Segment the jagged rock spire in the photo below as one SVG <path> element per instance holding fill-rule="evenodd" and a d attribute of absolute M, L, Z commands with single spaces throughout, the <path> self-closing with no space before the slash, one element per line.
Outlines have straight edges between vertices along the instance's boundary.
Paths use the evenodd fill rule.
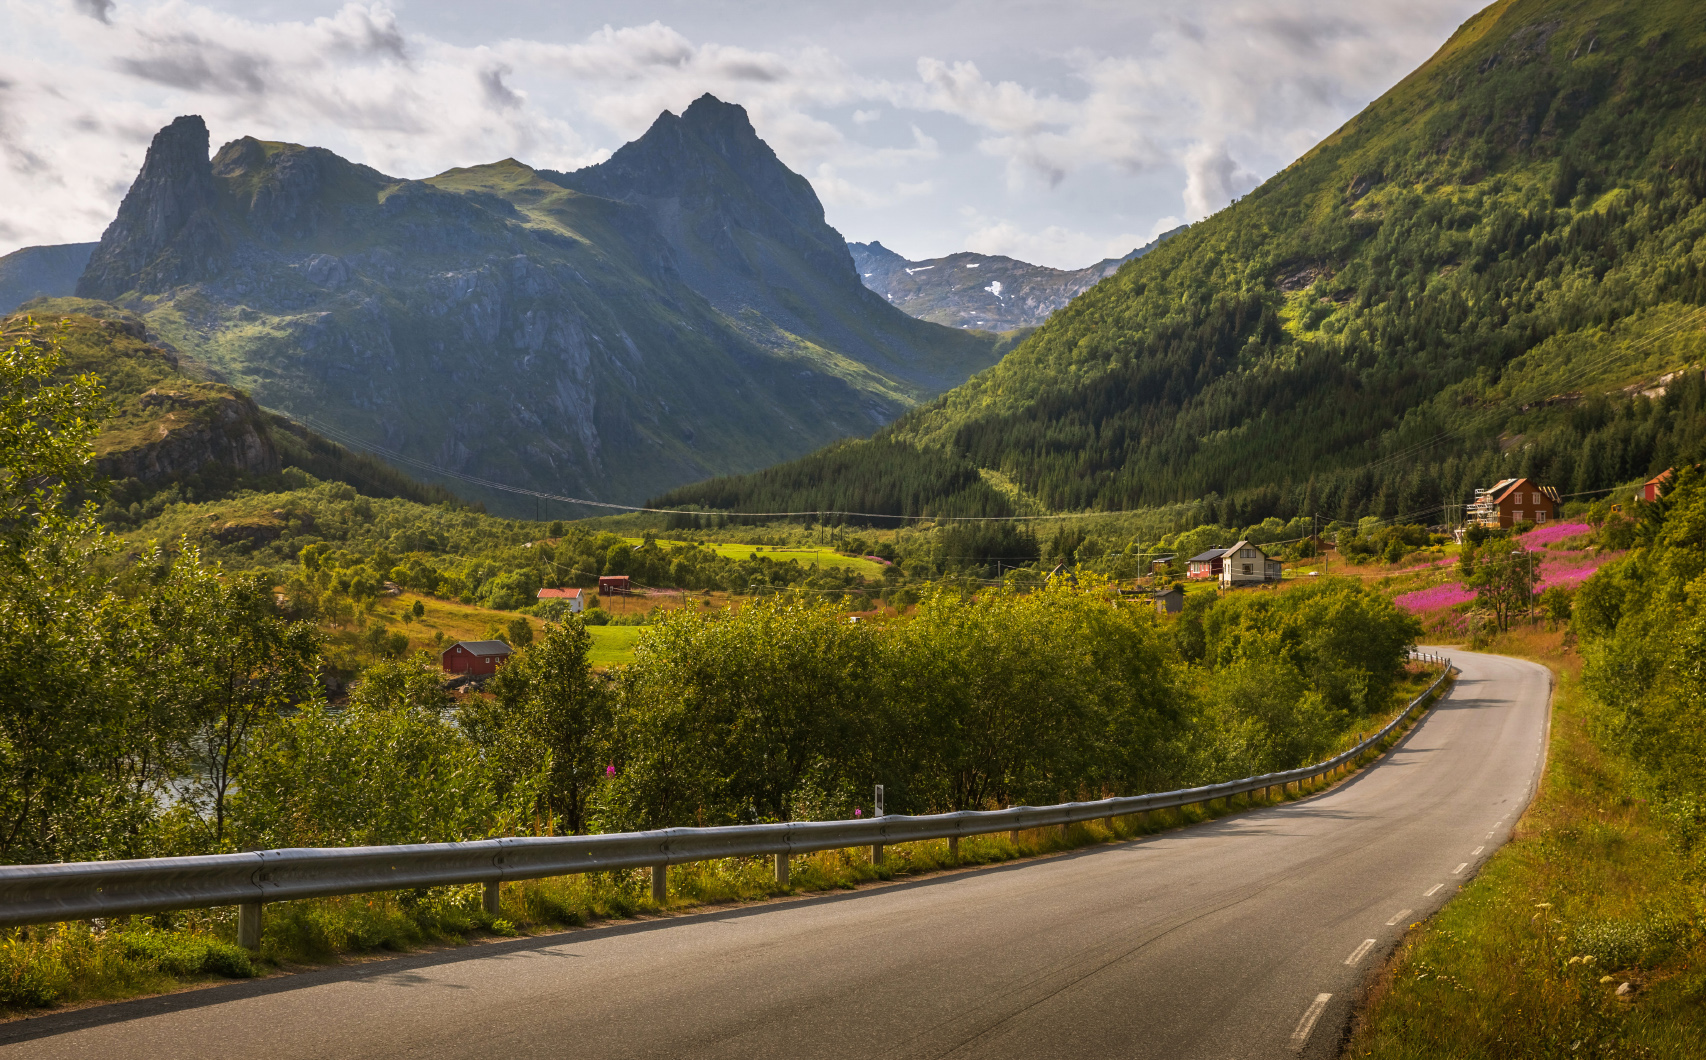
<path fill-rule="evenodd" d="M 111 300 L 131 291 L 155 293 L 204 278 L 217 269 L 224 243 L 213 215 L 218 193 L 209 159 L 209 133 L 201 116 L 181 116 L 155 135 L 139 173 L 95 251 L 76 289 L 79 296 Z"/>

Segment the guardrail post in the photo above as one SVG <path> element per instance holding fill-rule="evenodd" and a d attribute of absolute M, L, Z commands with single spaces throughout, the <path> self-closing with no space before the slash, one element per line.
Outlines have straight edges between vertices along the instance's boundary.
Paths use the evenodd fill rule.
<path fill-rule="evenodd" d="M 948 852 L 951 859 L 957 861 L 959 857 L 959 838 L 957 835 L 948 837 Z"/>
<path fill-rule="evenodd" d="M 500 881 L 485 881 L 484 887 L 483 902 L 484 911 L 489 915 L 496 917 L 501 913 L 501 904 Z"/>
<path fill-rule="evenodd" d="M 261 942 L 263 902 L 252 902 L 238 905 L 238 941 L 240 946 L 251 951 L 259 951 Z"/>
<path fill-rule="evenodd" d="M 1012 829 L 1009 833 L 1009 842 L 1017 849 L 1019 842 L 1020 829 Z"/>
<path fill-rule="evenodd" d="M 871 848 L 871 865 L 878 866 L 882 865 L 884 854 L 884 844 L 873 844 Z"/>
<path fill-rule="evenodd" d="M 789 886 L 790 876 L 790 859 L 788 853 L 776 853 L 774 857 L 774 864 L 775 878 L 778 885 L 785 888 Z"/>
<path fill-rule="evenodd" d="M 651 875 L 652 875 L 651 888 L 653 901 L 660 906 L 667 904 L 667 877 L 668 867 L 665 863 L 652 866 Z"/>

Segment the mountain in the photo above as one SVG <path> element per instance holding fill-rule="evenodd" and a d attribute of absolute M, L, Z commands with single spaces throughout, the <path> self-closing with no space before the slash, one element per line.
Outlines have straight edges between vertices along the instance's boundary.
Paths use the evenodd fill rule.
<path fill-rule="evenodd" d="M 865 285 L 911 316 L 952 327 L 1001 331 L 1036 327 L 1078 295 L 1114 273 L 1126 262 L 1141 257 L 1189 226 L 1180 226 L 1120 258 L 1109 258 L 1080 270 L 1062 270 L 1033 265 L 1009 257 L 963 253 L 911 262 L 877 242 L 848 244 L 855 266 Z"/>
<path fill-rule="evenodd" d="M 404 459 L 520 488 L 624 502 L 713 473 L 751 470 L 875 428 L 995 361 L 1003 340 L 915 321 L 864 288 L 808 183 L 781 164 L 755 134 L 742 109 L 705 97 L 678 116 L 665 112 L 645 135 L 601 165 L 571 174 L 537 171 L 512 159 L 413 181 L 391 177 L 322 149 L 243 138 L 227 144 L 211 159 L 201 118 L 181 117 L 156 136 L 138 176 L 79 281 L 77 295 L 121 304 L 208 372 L 271 407 Z M 502 491 L 458 484 L 458 490 L 519 513 L 534 506 Z"/>
<path fill-rule="evenodd" d="M 1706 454 L 1706 336 L 1706 28 L 1689 2 L 1502 0 L 1469 19 L 1431 59 L 1313 149 L 1235 204 L 1181 233 L 1067 304 L 998 365 L 861 443 L 847 443 L 752 476 L 721 479 L 661 495 L 657 503 L 731 509 L 997 514 L 1016 510 L 1124 510 L 1196 501 L 1200 517 L 1245 526 L 1270 516 L 1395 517 L 1439 523 L 1477 487 L 1518 473 L 1581 495 Z"/>
<path fill-rule="evenodd" d="M 164 505 L 193 496 L 205 500 L 241 489 L 288 489 L 306 481 L 287 472 L 292 468 L 326 481 L 340 481 L 373 498 L 397 497 L 427 504 L 459 503 L 454 495 L 438 487 L 424 485 L 367 456 L 355 454 L 301 426 L 264 411 L 243 391 L 191 375 L 178 352 L 159 341 L 139 316 L 104 302 L 75 298 L 43 299 L 28 302 L 19 313 L 0 318 L 0 344 L 28 336 L 57 338 L 63 356 L 62 375 L 93 373 L 102 384 L 106 415 L 95 441 L 95 468 L 111 482 L 110 500 L 102 515 L 109 524 L 123 526 L 157 514 Z"/>
<path fill-rule="evenodd" d="M 27 247 L 0 257 L 0 314 L 10 313 L 25 302 L 41 297 L 58 297 L 72 294 L 97 243 L 70 244 Z"/>

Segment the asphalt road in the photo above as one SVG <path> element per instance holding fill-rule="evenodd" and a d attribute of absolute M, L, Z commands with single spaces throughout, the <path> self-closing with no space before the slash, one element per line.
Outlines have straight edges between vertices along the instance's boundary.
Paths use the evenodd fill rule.
<path fill-rule="evenodd" d="M 1279 1057 L 1336 1055 L 1359 989 L 1411 923 L 1433 913 L 1502 841 L 1529 800 L 1542 764 L 1551 678 L 1541 666 L 1504 658 L 1455 653 L 1463 672 L 1449 696 L 1383 761 L 1322 796 L 1152 837 L 1052 858 L 846 893 L 469 948 L 63 1013 L 0 1026 L 0 1051 L 12 1058 L 395 1057 L 926 1058 Z"/>

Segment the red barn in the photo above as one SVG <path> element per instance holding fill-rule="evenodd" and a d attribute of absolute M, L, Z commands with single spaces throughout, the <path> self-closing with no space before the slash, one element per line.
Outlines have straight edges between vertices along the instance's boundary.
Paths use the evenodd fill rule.
<path fill-rule="evenodd" d="M 446 672 L 479 676 L 493 674 L 509 657 L 513 649 L 505 642 L 498 639 L 484 641 L 458 642 L 441 651 L 441 665 Z"/>
<path fill-rule="evenodd" d="M 1658 501 L 1660 492 L 1664 484 L 1674 475 L 1674 469 L 1666 469 L 1643 484 L 1640 498 L 1650 503 Z"/>
<path fill-rule="evenodd" d="M 628 595 L 630 591 L 630 576 L 622 575 L 615 576 L 600 576 L 598 580 L 598 590 L 600 596 L 621 595 Z"/>

